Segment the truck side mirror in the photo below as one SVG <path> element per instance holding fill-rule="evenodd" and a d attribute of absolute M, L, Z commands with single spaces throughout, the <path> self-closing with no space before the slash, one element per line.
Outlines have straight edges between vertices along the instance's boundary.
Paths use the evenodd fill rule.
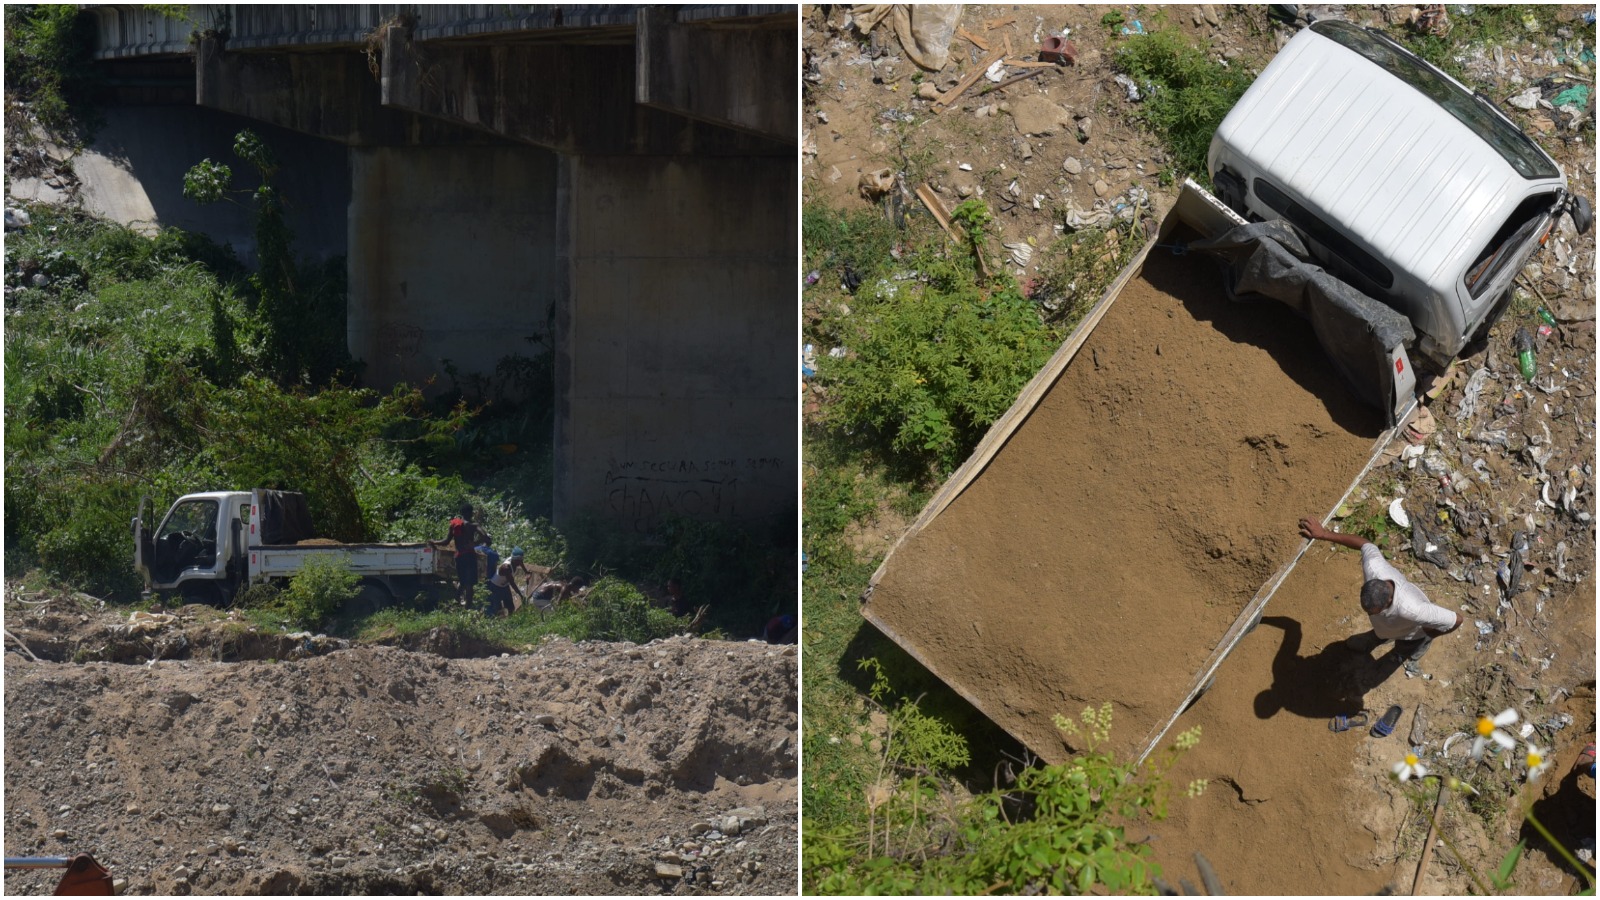
<path fill-rule="evenodd" d="M 1579 234 L 1586 234 L 1593 223 L 1593 211 L 1590 201 L 1584 196 L 1576 195 L 1570 210 L 1575 227 Z"/>

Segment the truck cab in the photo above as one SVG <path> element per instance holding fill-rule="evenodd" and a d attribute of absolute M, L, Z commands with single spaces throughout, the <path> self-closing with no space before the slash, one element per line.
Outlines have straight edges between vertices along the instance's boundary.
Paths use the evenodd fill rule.
<path fill-rule="evenodd" d="M 1514 277 L 1541 246 L 1563 213 L 1570 212 L 1580 233 L 1593 221 L 1589 201 L 1570 193 L 1559 165 L 1495 106 L 1378 31 L 1324 19 L 1297 34 L 1262 72 L 1218 128 L 1207 162 L 1219 199 L 1249 220 L 1282 219 L 1295 226 L 1326 271 L 1407 316 L 1418 333 L 1416 354 L 1441 369 L 1505 309 Z"/>
<path fill-rule="evenodd" d="M 145 579 L 146 590 L 176 591 L 192 602 L 223 603 L 230 602 L 244 574 L 245 526 L 248 522 L 253 495 L 248 492 L 218 492 L 187 494 L 171 507 L 152 533 L 145 523 L 145 504 L 142 500 L 138 516 L 133 521 L 135 544 L 135 567 Z"/>
<path fill-rule="evenodd" d="M 358 599 L 363 609 L 372 609 L 425 592 L 433 603 L 439 582 L 436 553 L 428 543 L 346 543 L 316 538 L 306 497 L 298 492 L 260 489 L 252 491 L 217 491 L 188 494 L 178 498 L 152 532 L 146 521 L 146 497 L 132 523 L 135 567 L 145 581 L 145 591 L 179 594 L 188 602 L 227 606 L 245 586 L 268 582 L 280 583 L 295 576 L 312 558 L 335 559 L 359 577 L 363 592 Z"/>

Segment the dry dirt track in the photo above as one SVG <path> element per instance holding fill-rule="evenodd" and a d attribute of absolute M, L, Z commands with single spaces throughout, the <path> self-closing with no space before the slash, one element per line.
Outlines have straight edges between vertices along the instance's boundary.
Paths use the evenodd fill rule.
<path fill-rule="evenodd" d="M 210 662 L 198 659 L 143 664 L 36 662 L 15 651 L 6 653 L 5 828 L 7 855 L 92 853 L 135 893 L 576 893 L 790 893 L 796 885 L 796 662 L 792 648 L 675 638 L 641 646 L 551 641 L 524 656 L 458 659 L 388 647 L 360 647 L 292 661 Z M 44 873 L 7 874 L 8 893 L 48 892 Z"/>

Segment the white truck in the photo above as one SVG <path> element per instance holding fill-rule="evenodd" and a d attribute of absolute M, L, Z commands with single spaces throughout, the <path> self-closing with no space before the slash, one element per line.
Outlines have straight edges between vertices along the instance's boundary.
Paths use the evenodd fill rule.
<path fill-rule="evenodd" d="M 221 491 L 194 493 L 179 497 L 152 532 L 145 517 L 147 497 L 132 522 L 135 568 L 144 578 L 146 594 L 157 591 L 182 595 L 187 601 L 226 606 L 246 586 L 291 577 L 314 557 L 335 556 L 361 577 L 362 592 L 355 604 L 367 611 L 422 593 L 431 595 L 439 585 L 436 550 L 425 543 L 388 544 L 374 543 L 352 544 L 314 539 L 305 497 L 298 493 L 257 489 L 252 491 Z"/>
<path fill-rule="evenodd" d="M 1561 168 L 1492 104 L 1374 30 L 1320 20 L 1296 35 L 1264 70 L 1219 127 L 1208 156 L 1217 196 L 1188 181 L 1161 226 L 885 557 L 862 599 L 862 616 L 1045 761 L 1059 762 L 1074 751 L 1050 717 L 1108 699 L 1116 701 L 1120 749 L 1142 760 L 1215 677 L 1231 650 L 1254 627 L 1309 545 L 1287 538 L 1301 509 L 1335 510 L 1360 483 L 1418 403 L 1410 357 L 1443 368 L 1506 307 L 1513 279 L 1567 213 L 1581 233 L 1593 223 L 1590 203 L 1569 191 Z M 1153 459 L 1125 448 L 1175 436 L 1169 455 Z M 1200 496 L 1249 513 L 1240 519 L 1211 520 Z M 1216 303 L 1269 297 L 1293 308 L 1314 334 L 1270 304 Z M 1179 364 L 1196 357 L 1200 377 Z M 1221 256 L 1225 272 L 1201 257 Z"/>
<path fill-rule="evenodd" d="M 1284 219 L 1302 234 L 1314 256 L 1332 275 L 1407 316 L 1417 333 L 1416 355 L 1441 370 L 1506 308 L 1514 277 L 1541 247 L 1563 213 L 1570 213 L 1577 231 L 1586 233 L 1593 219 L 1590 201 L 1569 191 L 1559 165 L 1488 98 L 1467 88 L 1379 31 L 1336 20 L 1320 20 L 1296 35 L 1263 71 L 1219 126 L 1207 162 L 1219 200 L 1248 220 Z"/>

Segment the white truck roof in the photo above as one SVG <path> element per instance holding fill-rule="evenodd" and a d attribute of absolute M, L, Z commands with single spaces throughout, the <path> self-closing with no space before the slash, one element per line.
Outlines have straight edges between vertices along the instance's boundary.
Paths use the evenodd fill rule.
<path fill-rule="evenodd" d="M 1453 297 L 1463 272 L 1524 197 L 1563 186 L 1561 170 L 1540 153 L 1550 173 L 1527 177 L 1481 135 L 1419 91 L 1356 51 L 1311 29 L 1304 30 L 1277 55 L 1222 123 L 1214 147 L 1250 159 L 1258 174 L 1291 191 L 1316 212 L 1337 223 L 1393 269 L 1397 279 L 1415 279 L 1441 295 Z"/>

